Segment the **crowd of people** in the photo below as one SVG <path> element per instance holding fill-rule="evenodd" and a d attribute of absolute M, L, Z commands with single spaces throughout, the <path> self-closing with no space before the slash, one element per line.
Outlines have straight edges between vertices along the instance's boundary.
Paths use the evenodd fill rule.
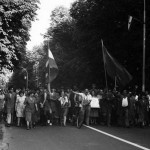
<path fill-rule="evenodd" d="M 142 92 L 130 91 L 124 90 L 121 92 L 115 90 L 101 89 L 97 89 L 94 84 L 91 89 L 80 90 L 75 87 L 71 89 L 53 89 L 49 91 L 45 88 L 40 88 L 37 90 L 26 90 L 16 89 L 10 88 L 7 90 L 0 90 L 0 121 L 4 121 L 7 127 L 14 125 L 19 126 L 26 127 L 27 130 L 34 128 L 38 125 L 45 126 L 60 125 L 65 127 L 68 124 L 74 125 L 81 128 L 84 122 L 87 125 L 95 125 L 93 124 L 112 126 L 133 127 L 143 127 L 150 126 L 150 94 L 147 92 Z"/>

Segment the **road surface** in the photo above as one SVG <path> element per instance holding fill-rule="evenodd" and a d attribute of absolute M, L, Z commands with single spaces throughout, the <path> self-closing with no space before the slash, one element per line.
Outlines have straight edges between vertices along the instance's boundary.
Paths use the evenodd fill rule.
<path fill-rule="evenodd" d="M 7 145 L 9 150 L 64 150 L 110 150 L 108 149 L 115 150 L 139 150 L 143 149 L 148 150 L 150 149 L 150 128 L 147 128 L 149 127 L 143 129 L 139 128 L 132 128 L 110 127 L 102 126 L 98 125 L 100 126 L 95 126 L 91 128 L 85 126 L 80 129 L 75 128 L 77 127 L 71 126 L 64 127 L 58 126 L 49 126 L 43 127 L 39 126 L 35 129 L 27 130 L 24 128 L 12 127 L 8 128 L 3 126 L 3 131 L 4 133 L 3 138 L 3 142 Z"/>

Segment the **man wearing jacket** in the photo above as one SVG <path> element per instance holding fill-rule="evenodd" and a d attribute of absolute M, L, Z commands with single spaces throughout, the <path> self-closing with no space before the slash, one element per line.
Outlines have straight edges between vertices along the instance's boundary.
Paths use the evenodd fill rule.
<path fill-rule="evenodd" d="M 10 126 L 13 122 L 13 120 L 15 108 L 16 95 L 13 91 L 13 88 L 10 88 L 8 93 L 6 94 L 5 99 L 6 103 L 5 101 L 6 105 L 7 119 L 6 120 L 7 124 L 6 125 L 7 127 L 11 127 Z"/>

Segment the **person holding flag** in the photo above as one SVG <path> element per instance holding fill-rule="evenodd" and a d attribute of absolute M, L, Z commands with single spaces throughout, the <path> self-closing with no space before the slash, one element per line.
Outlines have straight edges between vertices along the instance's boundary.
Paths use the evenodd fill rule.
<path fill-rule="evenodd" d="M 50 85 L 53 80 L 57 77 L 58 71 L 58 67 L 53 56 L 52 51 L 51 53 L 49 46 L 49 42 L 48 45 L 48 58 L 46 64 L 46 81 L 48 84 L 47 83 L 48 87 L 48 94 L 50 98 L 50 102 L 49 100 L 50 106 L 54 107 L 52 108 L 51 109 L 51 114 L 54 113 L 54 111 L 57 109 L 54 109 L 55 105 L 56 102 L 52 101 L 55 99 L 58 99 L 56 95 L 52 92 L 51 91 L 51 87 Z M 50 126 L 52 123 L 51 121 Z M 52 111 L 53 109 L 53 112 Z"/>
<path fill-rule="evenodd" d="M 46 63 L 46 80 L 48 84 L 48 90 L 50 93 L 50 83 L 57 77 L 58 71 L 58 67 L 56 63 L 52 53 L 49 48 L 49 45 L 48 48 L 48 59 Z"/>
<path fill-rule="evenodd" d="M 84 115 L 85 117 L 86 126 L 87 124 L 89 127 L 89 123 L 91 108 L 91 104 L 90 104 L 92 100 L 92 97 L 88 89 L 84 89 L 86 90 L 82 93 L 72 91 L 74 92 L 74 93 L 81 96 L 81 109 L 79 113 L 79 119 L 78 128 L 80 129 L 81 128 L 84 121 Z"/>

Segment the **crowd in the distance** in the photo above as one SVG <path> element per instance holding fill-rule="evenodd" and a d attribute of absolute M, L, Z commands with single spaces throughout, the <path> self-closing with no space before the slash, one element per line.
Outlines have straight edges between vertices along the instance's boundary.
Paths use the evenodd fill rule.
<path fill-rule="evenodd" d="M 5 121 L 7 127 L 10 127 L 12 125 L 26 127 L 27 130 L 34 128 L 38 125 L 45 126 L 59 125 L 64 126 L 67 124 L 75 125 L 80 129 L 84 122 L 87 125 L 93 125 L 95 124 L 111 126 L 112 125 L 116 126 L 129 127 L 141 127 L 150 126 L 150 95 L 148 92 L 142 93 L 144 92 L 139 93 L 135 91 L 130 91 L 124 90 L 121 92 L 114 90 L 110 90 L 106 89 L 104 90 L 100 89 L 96 89 L 94 84 L 91 89 L 86 89 L 81 91 L 75 87 L 71 89 L 58 89 L 60 90 L 53 89 L 49 91 L 45 88 L 41 88 L 37 90 L 26 90 L 16 89 L 10 88 L 7 90 L 0 90 L 0 121 Z"/>

